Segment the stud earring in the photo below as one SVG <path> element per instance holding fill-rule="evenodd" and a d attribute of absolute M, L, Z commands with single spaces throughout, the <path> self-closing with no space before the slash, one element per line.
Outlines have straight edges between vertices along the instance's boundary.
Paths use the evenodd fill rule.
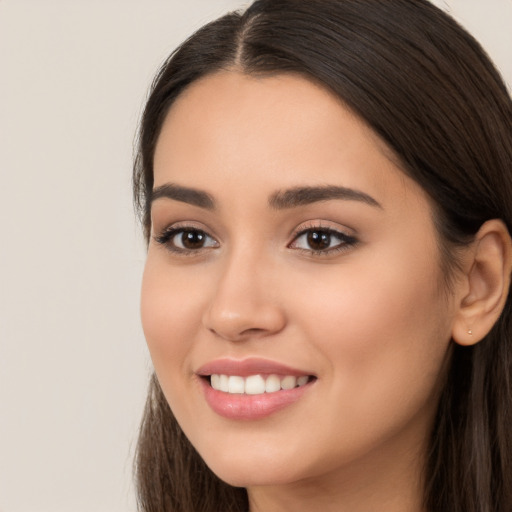
<path fill-rule="evenodd" d="M 470 329 L 467 331 L 468 335 L 472 336 L 472 334 L 473 334 L 471 329 Z"/>

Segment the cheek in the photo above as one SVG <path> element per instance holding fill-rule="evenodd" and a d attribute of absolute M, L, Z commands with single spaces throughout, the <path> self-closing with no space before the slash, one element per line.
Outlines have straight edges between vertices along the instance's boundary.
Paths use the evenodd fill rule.
<path fill-rule="evenodd" d="M 163 392 L 176 417 L 185 418 L 195 418 L 194 403 L 187 398 L 193 378 L 190 361 L 193 342 L 201 325 L 201 284 L 198 279 L 185 270 L 171 268 L 160 255 L 154 255 L 149 251 L 142 282 L 141 297 L 141 316 L 143 329 L 155 372 Z M 190 431 L 190 425 L 186 428 Z"/>
<path fill-rule="evenodd" d="M 193 279 L 189 279 L 188 273 L 180 271 L 171 271 L 167 265 L 149 252 L 142 281 L 141 298 L 141 314 L 142 324 L 145 336 L 155 369 L 159 377 L 169 378 L 177 372 L 163 372 L 165 368 L 170 369 L 183 368 L 190 345 L 189 341 L 194 335 L 201 323 L 200 306 L 201 295 L 199 286 Z"/>
<path fill-rule="evenodd" d="M 322 281 L 329 286 L 309 286 L 307 308 L 303 315 L 303 327 L 330 364 L 332 380 L 329 388 L 345 401 L 345 409 L 350 409 L 352 418 L 360 418 L 352 424 L 383 423 L 396 420 L 397 416 L 410 417 L 432 400 L 438 386 L 450 339 L 450 314 L 438 289 L 438 269 L 434 261 L 406 257 L 400 260 L 398 252 L 385 259 L 381 252 L 379 261 L 361 262 L 360 269 L 356 264 L 341 268 L 336 278 Z M 390 403 L 398 405 L 392 411 L 389 407 Z"/>
<path fill-rule="evenodd" d="M 330 335 L 318 337 L 325 339 L 337 339 L 332 348 L 336 346 L 353 343 L 355 350 L 364 352 L 368 349 L 375 348 L 376 340 L 385 340 L 391 338 L 400 341 L 396 336 L 400 333 L 412 339 L 429 331 L 444 323 L 443 318 L 449 315 L 441 293 L 438 288 L 439 272 L 434 261 L 429 261 L 423 256 L 423 261 L 402 255 L 401 259 L 394 253 L 387 258 L 382 257 L 375 261 L 371 258 L 362 258 L 335 270 L 327 269 L 325 273 L 311 277 L 305 273 L 293 277 L 294 289 L 288 294 L 290 298 L 295 298 L 295 307 L 302 307 L 304 311 L 293 315 L 311 323 L 311 328 L 329 331 Z"/>

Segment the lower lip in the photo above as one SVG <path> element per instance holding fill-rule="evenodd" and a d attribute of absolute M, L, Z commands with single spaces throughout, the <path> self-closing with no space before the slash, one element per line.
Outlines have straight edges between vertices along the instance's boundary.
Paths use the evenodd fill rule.
<path fill-rule="evenodd" d="M 267 417 L 295 403 L 302 398 L 305 393 L 309 390 L 314 381 L 293 389 L 255 395 L 237 394 L 231 394 L 213 389 L 206 379 L 200 378 L 201 383 L 206 401 L 214 412 L 223 417 L 234 420 L 255 420 Z"/>

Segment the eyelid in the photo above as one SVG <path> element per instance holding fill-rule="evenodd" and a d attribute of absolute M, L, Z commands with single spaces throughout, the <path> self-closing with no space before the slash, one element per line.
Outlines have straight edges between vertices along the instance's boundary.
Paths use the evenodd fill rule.
<path fill-rule="evenodd" d="M 349 250 L 360 241 L 352 234 L 348 234 L 354 230 L 347 228 L 343 228 L 339 226 L 326 225 L 325 221 L 318 220 L 301 224 L 296 228 L 291 236 L 292 240 L 287 244 L 287 248 L 303 252 L 312 255 L 326 256 L 343 251 Z M 193 221 L 183 221 L 169 224 L 152 235 L 152 239 L 158 244 L 162 246 L 171 252 L 180 255 L 198 255 L 206 251 L 219 247 L 220 243 L 217 237 L 211 234 L 209 229 Z M 309 233 L 315 231 L 325 233 L 339 241 L 333 247 L 317 248 L 312 247 L 308 248 L 297 246 L 298 240 Z M 173 238 L 188 231 L 189 232 L 197 232 L 202 234 L 213 243 L 205 242 L 204 245 L 195 248 L 179 247 L 173 240 Z"/>
<path fill-rule="evenodd" d="M 334 233 L 338 233 L 342 235 L 347 237 L 351 237 L 355 238 L 357 234 L 356 230 L 347 226 L 339 225 L 341 224 L 333 222 L 325 220 L 319 219 L 317 220 L 312 220 L 304 222 L 299 225 L 295 228 L 291 234 L 291 238 L 298 236 L 306 231 L 313 230 L 317 230 L 328 231 Z"/>
<path fill-rule="evenodd" d="M 205 251 L 213 249 L 219 246 L 219 242 L 216 237 L 211 234 L 207 228 L 198 226 L 195 222 L 187 222 L 177 222 L 166 226 L 152 235 L 152 239 L 158 244 L 163 246 L 172 253 L 179 255 L 198 255 Z M 187 231 L 198 232 L 203 234 L 207 237 L 214 241 L 214 245 L 205 246 L 194 249 L 179 247 L 171 243 L 172 239 L 180 233 L 187 232 Z"/>
<path fill-rule="evenodd" d="M 162 235 L 173 230 L 181 229 L 186 230 L 195 230 L 202 231 L 209 234 L 209 229 L 201 223 L 196 221 L 186 221 L 180 221 L 161 223 L 162 227 L 159 227 L 158 224 L 154 222 L 152 226 L 153 228 L 153 232 L 152 236 L 157 237 Z"/>
<path fill-rule="evenodd" d="M 330 225 L 325 225 L 325 221 L 319 221 L 310 221 L 306 224 L 302 224 L 295 229 L 292 235 L 292 241 L 288 244 L 288 248 L 301 251 L 310 255 L 327 256 L 348 250 L 358 244 L 359 241 L 355 234 L 350 234 L 346 231 L 353 231 L 352 229 L 337 227 Z M 333 236 L 339 239 L 340 243 L 332 247 L 329 247 L 325 249 L 307 249 L 293 246 L 301 237 L 306 235 L 309 232 L 315 232 L 313 231 L 323 232 Z"/>

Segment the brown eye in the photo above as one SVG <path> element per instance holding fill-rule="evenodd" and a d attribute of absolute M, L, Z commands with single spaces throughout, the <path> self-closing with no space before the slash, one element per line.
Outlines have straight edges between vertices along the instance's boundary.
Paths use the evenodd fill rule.
<path fill-rule="evenodd" d="M 315 254 L 329 254 L 348 249 L 357 244 L 357 239 L 354 237 L 333 229 L 319 228 L 311 228 L 302 231 L 298 234 L 289 247 Z"/>
<path fill-rule="evenodd" d="M 196 250 L 204 247 L 207 237 L 207 236 L 204 232 L 196 230 L 186 231 L 188 230 L 183 230 L 182 232 L 175 235 L 174 240 L 174 244 L 178 247 L 183 248 L 189 250 Z"/>
<path fill-rule="evenodd" d="M 311 231 L 307 233 L 307 243 L 310 248 L 315 251 L 324 250 L 330 247 L 331 243 L 331 235 L 329 232 L 321 231 Z"/>
<path fill-rule="evenodd" d="M 162 233 L 160 236 L 155 237 L 156 242 L 164 246 L 172 252 L 181 253 L 200 251 L 204 249 L 218 247 L 218 242 L 205 232 L 201 230 L 192 228 L 170 228 Z"/>

